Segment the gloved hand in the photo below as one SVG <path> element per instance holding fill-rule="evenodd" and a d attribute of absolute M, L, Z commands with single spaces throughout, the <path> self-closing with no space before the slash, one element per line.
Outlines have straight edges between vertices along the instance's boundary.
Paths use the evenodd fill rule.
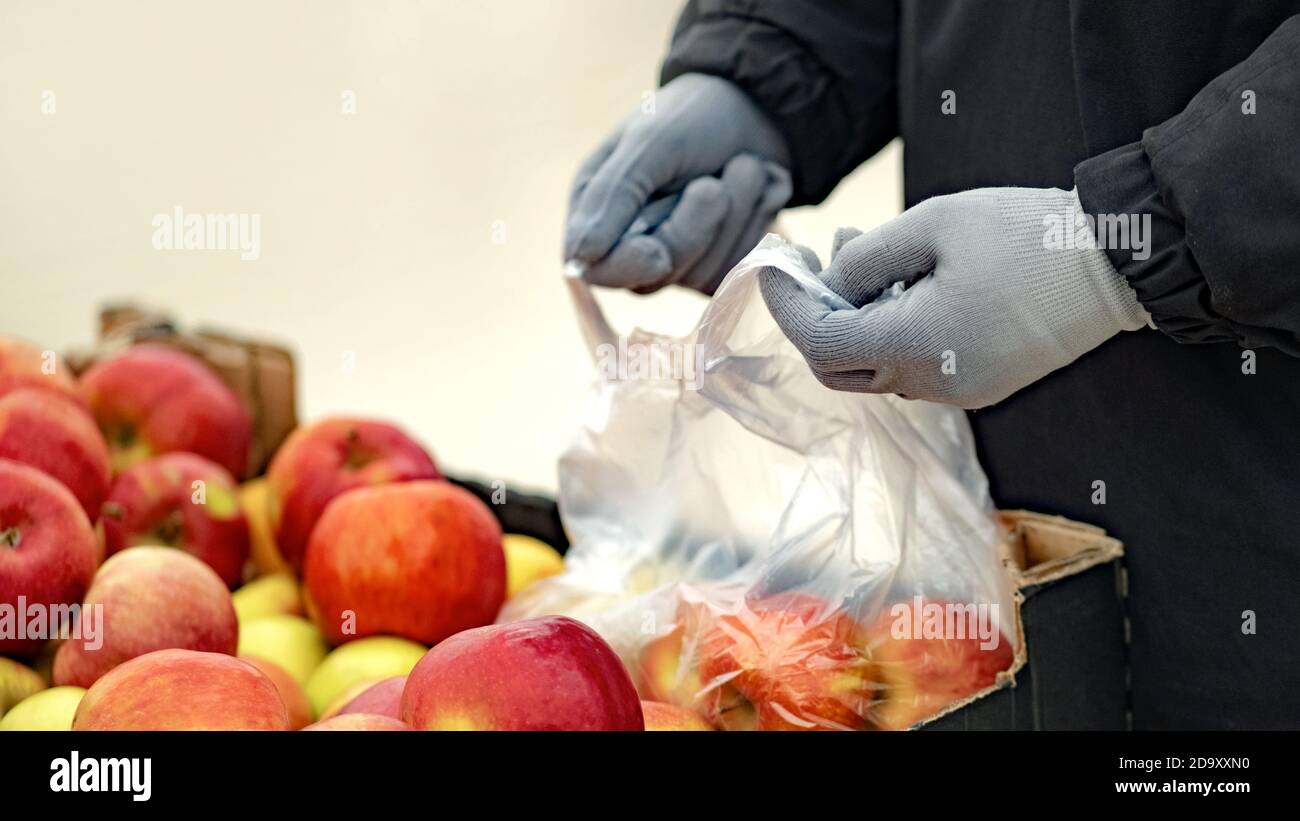
<path fill-rule="evenodd" d="M 837 235 L 832 261 L 821 275 L 826 284 L 858 309 L 831 311 L 776 270 L 763 271 L 760 280 L 763 296 L 777 324 L 803 355 L 822 384 L 837 390 L 894 394 L 974 408 L 991 405 L 1070 362 L 1121 331 L 1139 329 L 1151 319 L 1125 280 L 1098 247 L 1066 248 L 1048 238 L 1050 214 L 1070 237 L 1082 211 L 1076 192 L 1053 189 L 987 188 L 931 199 L 867 234 L 844 229 Z M 884 292 L 898 282 L 909 284 L 901 294 Z"/>
<path fill-rule="evenodd" d="M 648 292 L 676 282 L 711 294 L 730 268 L 761 239 L 768 224 L 791 195 L 788 152 L 782 136 L 743 92 L 725 79 L 686 73 L 657 91 L 653 113 L 637 112 L 628 117 L 580 167 L 571 194 L 565 237 L 565 258 L 586 264 L 586 279 L 595 284 Z M 627 231 L 650 204 L 650 199 L 681 191 L 680 198 L 666 218 L 645 216 L 649 231 Z"/>

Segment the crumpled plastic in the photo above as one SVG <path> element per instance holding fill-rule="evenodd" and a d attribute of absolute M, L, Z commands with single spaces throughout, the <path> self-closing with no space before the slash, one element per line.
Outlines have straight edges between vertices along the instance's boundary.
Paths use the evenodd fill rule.
<path fill-rule="evenodd" d="M 854 309 L 822 284 L 793 247 L 771 234 L 728 274 L 691 334 L 680 340 L 639 330 L 623 338 L 613 333 L 584 282 L 570 277 L 580 323 L 600 373 L 585 402 L 580 429 L 559 463 L 559 510 L 571 543 L 563 574 L 534 583 L 506 604 L 501 621 L 563 613 L 593 626 L 624 659 L 644 699 L 676 703 L 724 729 L 903 729 L 1003 681 L 1014 657 L 1014 595 L 997 550 L 1001 537 L 965 414 L 956 408 L 888 396 L 841 393 L 823 387 L 769 315 L 759 292 L 758 275 L 765 268 L 790 276 L 831 310 Z"/>

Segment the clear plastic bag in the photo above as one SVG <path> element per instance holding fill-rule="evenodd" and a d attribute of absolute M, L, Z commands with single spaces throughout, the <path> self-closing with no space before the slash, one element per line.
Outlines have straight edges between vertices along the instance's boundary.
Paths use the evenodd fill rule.
<path fill-rule="evenodd" d="M 760 269 L 780 270 L 834 309 L 847 307 L 811 273 L 793 247 L 771 234 L 727 275 L 690 337 L 674 339 L 639 331 L 622 340 L 611 331 L 585 284 L 571 277 L 579 318 L 601 374 L 586 403 L 581 430 L 559 463 L 559 505 L 571 543 L 564 574 L 535 583 L 506 604 L 502 621 L 560 612 L 582 620 L 601 633 L 622 656 L 644 698 L 692 708 L 720 728 L 904 728 L 998 682 L 1013 662 L 1013 590 L 998 555 L 999 530 L 965 416 L 958 409 L 893 397 L 833 392 L 820 384 L 771 318 L 758 291 Z"/>

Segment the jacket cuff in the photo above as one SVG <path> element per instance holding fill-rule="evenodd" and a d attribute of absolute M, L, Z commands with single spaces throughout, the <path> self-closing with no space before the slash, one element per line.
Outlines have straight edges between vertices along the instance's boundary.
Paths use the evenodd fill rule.
<path fill-rule="evenodd" d="M 838 98 L 842 91 L 826 67 L 780 28 L 753 19 L 721 16 L 702 19 L 678 33 L 662 66 L 660 80 L 662 85 L 685 73 L 699 73 L 725 78 L 750 96 L 784 138 L 792 159 L 793 196 L 787 207 L 820 202 L 829 194 L 849 168 L 856 164 L 853 149 L 860 148 L 853 125 L 846 113 L 851 109 Z M 843 146 L 842 155 L 827 163 L 827 146 Z M 827 105 L 828 97 L 836 103 Z"/>
<path fill-rule="evenodd" d="M 1086 214 L 1150 217 L 1149 231 L 1143 226 L 1145 249 L 1108 247 L 1104 249 L 1117 271 L 1126 278 L 1159 330 L 1180 342 L 1246 342 L 1231 321 L 1215 311 L 1209 286 L 1187 243 L 1185 224 L 1167 205 L 1157 183 L 1149 159 L 1141 143 L 1135 141 L 1079 163 L 1074 172 L 1079 198 Z"/>

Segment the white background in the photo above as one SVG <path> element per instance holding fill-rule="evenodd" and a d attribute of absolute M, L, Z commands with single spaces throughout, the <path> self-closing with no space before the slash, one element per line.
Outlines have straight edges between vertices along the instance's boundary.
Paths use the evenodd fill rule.
<path fill-rule="evenodd" d="M 7 2 L 0 7 L 0 331 L 61 350 L 91 342 L 100 304 L 130 299 L 172 311 L 178 318 L 287 342 L 298 356 L 300 413 L 307 418 L 340 411 L 395 419 L 424 441 L 448 471 L 545 489 L 555 487 L 555 460 L 573 433 L 579 400 L 593 374 L 560 282 L 560 240 L 570 175 L 587 151 L 653 87 L 678 3 L 637 0 L 460 0 L 456 2 L 250 2 Z M 898 213 L 900 152 L 896 143 L 844 183 L 824 206 L 786 212 L 783 233 L 826 254 L 836 225 L 870 227 Z M 244 263 L 234 251 L 157 251 L 152 246 L 152 217 L 178 205 L 191 212 L 256 213 L 262 217 L 262 256 Z M 615 327 L 685 332 L 699 315 L 703 298 L 678 290 L 649 297 L 602 293 Z M 342 94 L 355 92 L 356 115 L 341 114 Z M 41 113 L 46 91 L 54 93 L 55 114 Z M 496 222 L 504 224 L 505 243 L 492 242 Z"/>

